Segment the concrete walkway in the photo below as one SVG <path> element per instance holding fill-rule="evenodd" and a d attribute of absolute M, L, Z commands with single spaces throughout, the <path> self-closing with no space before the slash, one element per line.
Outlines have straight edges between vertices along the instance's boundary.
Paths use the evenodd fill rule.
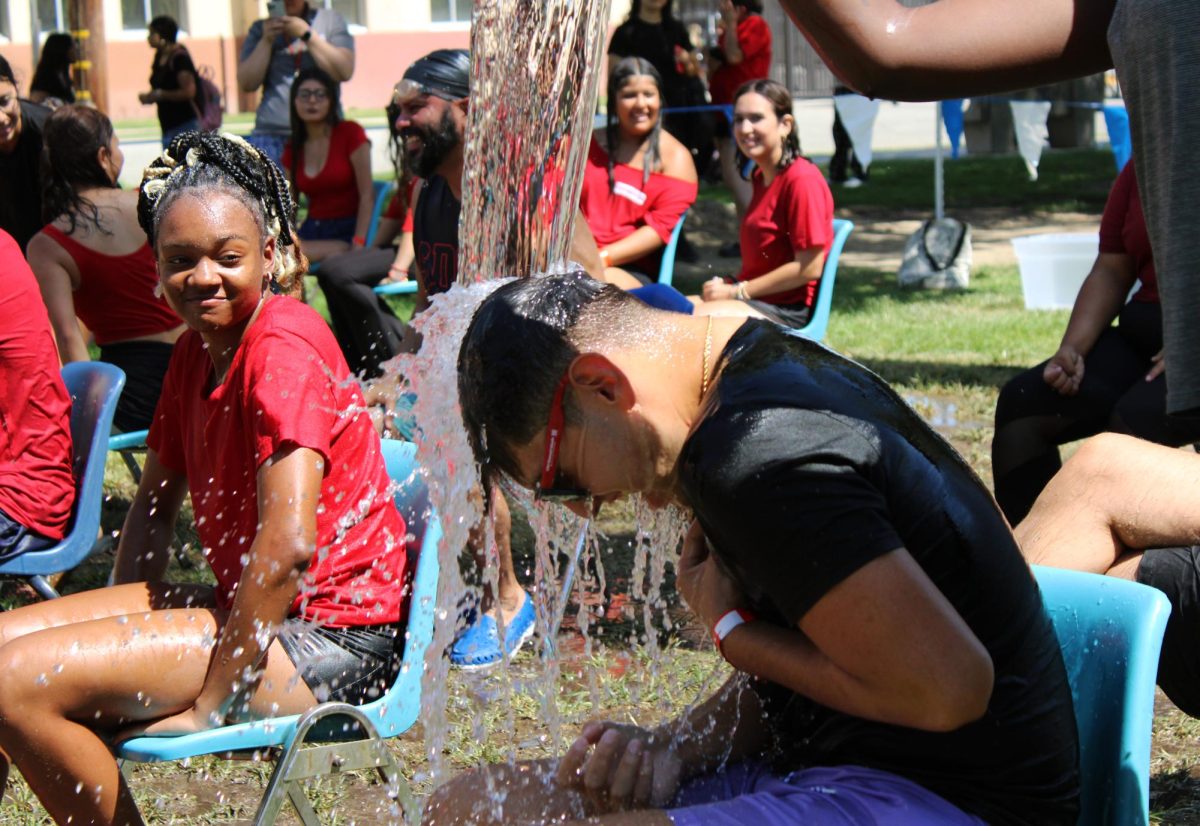
<path fill-rule="evenodd" d="M 875 125 L 873 147 L 875 159 L 901 156 L 930 156 L 934 153 L 936 107 L 935 103 L 899 103 L 883 102 Z M 826 160 L 833 152 L 832 132 L 833 106 L 830 98 L 796 100 L 795 110 L 800 132 L 801 145 L 804 153 L 818 160 Z M 162 150 L 159 141 L 143 139 L 126 141 L 122 136 L 122 146 L 126 154 L 126 164 L 121 179 L 123 186 L 134 186 L 140 181 L 142 169 Z M 388 153 L 389 134 L 381 115 L 380 118 L 363 121 L 372 142 L 372 168 L 376 172 L 390 168 L 391 162 Z M 1096 133 L 1098 143 L 1105 144 L 1108 139 L 1103 116 L 1096 113 Z"/>

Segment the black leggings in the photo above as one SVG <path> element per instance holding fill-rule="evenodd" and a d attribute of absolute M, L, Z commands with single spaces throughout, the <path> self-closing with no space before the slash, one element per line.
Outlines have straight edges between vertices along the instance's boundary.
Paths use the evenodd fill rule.
<path fill-rule="evenodd" d="M 1025 517 L 1040 493 L 1061 466 L 1058 446 L 1105 431 L 1128 434 L 1163 445 L 1178 446 L 1200 440 L 1200 421 L 1177 420 L 1166 415 L 1166 386 L 1163 374 L 1148 383 L 1143 380 L 1161 346 L 1162 326 L 1158 303 L 1128 303 L 1121 311 L 1118 327 L 1105 330 L 1085 359 L 1084 379 L 1076 396 L 1062 396 L 1042 380 L 1047 361 L 1016 376 L 1002 388 L 997 405 L 992 453 L 995 496 L 1009 522 L 1015 526 Z"/>
<path fill-rule="evenodd" d="M 372 290 L 387 274 L 395 258 L 395 249 L 390 247 L 356 250 L 330 257 L 322 262 L 317 274 L 318 282 L 325 296 L 337 340 L 352 371 L 371 379 L 381 374 L 380 364 L 398 354 L 405 332 L 405 325 L 394 314 L 385 301 Z"/>
<path fill-rule="evenodd" d="M 1136 581 L 1158 589 L 1166 595 L 1171 606 L 1159 661 L 1157 682 L 1174 704 L 1189 716 L 1200 717 L 1200 547 L 1182 547 L 1149 549 L 1144 552 L 1136 574 Z"/>

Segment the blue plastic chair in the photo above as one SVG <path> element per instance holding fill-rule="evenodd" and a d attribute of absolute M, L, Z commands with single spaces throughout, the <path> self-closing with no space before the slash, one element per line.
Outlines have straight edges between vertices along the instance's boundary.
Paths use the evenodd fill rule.
<path fill-rule="evenodd" d="M 108 442 L 108 450 L 118 452 L 136 483 L 140 483 L 141 475 L 141 467 L 132 454 L 139 452 L 145 452 L 147 448 L 146 441 L 148 430 L 140 430 L 111 435 Z"/>
<path fill-rule="evenodd" d="M 1155 589 L 1125 580 L 1081 572 L 1035 566 L 1033 570 L 1061 646 L 1074 702 L 1080 743 L 1081 807 L 1079 823 L 1091 826 L 1134 826 L 1149 823 L 1149 763 L 1157 665 L 1170 606 L 1165 596 Z"/>
<path fill-rule="evenodd" d="M 373 245 L 385 210 L 395 190 L 396 185 L 394 180 L 389 181 L 373 181 L 375 200 L 371 219 L 365 239 L 365 246 L 369 247 Z"/>
<path fill-rule="evenodd" d="M 71 570 L 85 560 L 92 552 L 99 530 L 108 435 L 119 397 L 125 382 L 125 374 L 121 369 L 103 362 L 72 362 L 62 367 L 62 377 L 72 401 L 70 424 L 73 449 L 73 468 L 76 481 L 75 502 L 65 538 L 56 545 L 41 551 L 27 552 L 0 564 L 0 574 L 24 576 L 43 598 L 52 599 L 60 595 L 45 577 Z"/>
<path fill-rule="evenodd" d="M 415 444 L 386 439 L 381 443 L 389 475 L 398 486 L 396 502 L 414 539 L 409 547 L 420 547 L 410 606 L 402 664 L 395 683 L 381 698 L 360 706 L 326 702 L 303 714 L 231 725 L 194 734 L 166 737 L 138 737 L 118 745 L 117 756 L 126 760 L 144 762 L 179 760 L 207 754 L 261 753 L 277 750 L 281 752 L 253 823 L 273 823 L 286 799 L 290 799 L 305 824 L 319 823 L 300 783 L 315 777 L 357 770 L 376 769 L 382 779 L 396 789 L 408 816 L 415 814 L 415 804 L 398 765 L 382 740 L 407 732 L 419 717 L 425 653 L 432 639 L 438 575 L 438 546 L 443 534 L 415 462 Z"/>
<path fill-rule="evenodd" d="M 854 227 L 853 222 L 845 219 L 833 219 L 834 238 L 827 252 L 812 314 L 808 323 L 798 330 L 799 334 L 815 341 L 823 341 L 828 326 L 839 259 L 846 241 Z"/>
<path fill-rule="evenodd" d="M 687 210 L 680 217 L 671 234 L 662 254 L 660 269 L 658 275 L 658 283 L 670 286 L 673 280 L 673 274 L 677 248 L 683 225 L 687 216 Z"/>

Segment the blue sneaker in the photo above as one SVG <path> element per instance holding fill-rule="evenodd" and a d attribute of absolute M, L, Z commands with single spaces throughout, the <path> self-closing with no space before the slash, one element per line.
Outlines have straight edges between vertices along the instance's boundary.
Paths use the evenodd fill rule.
<path fill-rule="evenodd" d="M 500 662 L 503 656 L 499 644 L 498 625 L 494 616 L 482 615 L 476 622 L 464 630 L 456 639 L 450 649 L 450 662 L 466 670 L 486 668 Z M 536 614 L 533 601 L 525 592 L 524 604 L 505 627 L 505 649 L 509 657 L 514 656 L 521 647 L 533 634 L 536 622 Z"/>

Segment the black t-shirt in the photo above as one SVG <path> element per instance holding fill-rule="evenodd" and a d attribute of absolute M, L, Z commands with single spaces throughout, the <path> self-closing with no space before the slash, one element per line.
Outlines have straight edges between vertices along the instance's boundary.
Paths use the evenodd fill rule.
<path fill-rule="evenodd" d="M 676 66 L 675 50 L 677 46 L 690 52 L 693 48 L 685 27 L 680 21 L 672 19 L 659 24 L 648 23 L 638 18 L 633 18 L 620 25 L 613 34 L 608 51 L 610 55 L 621 57 L 640 57 L 650 62 L 662 77 L 665 105 L 679 106 L 683 104 L 682 90 L 685 79 Z"/>
<path fill-rule="evenodd" d="M 432 175 L 423 186 L 420 192 L 414 212 L 413 237 L 416 261 L 428 296 L 447 291 L 457 278 L 459 220 L 461 204 L 454 195 L 445 179 L 439 175 Z"/>
<path fill-rule="evenodd" d="M 713 399 L 681 451 L 681 484 L 720 560 L 762 618 L 791 628 L 830 589 L 870 561 L 904 546 L 970 627 L 993 659 L 995 683 L 986 715 L 951 733 L 935 733 L 860 719 L 820 705 L 781 686 L 758 681 L 784 770 L 813 765 L 860 764 L 905 776 L 993 824 L 1075 824 L 1078 811 L 1078 742 L 1069 686 L 1059 646 L 1034 581 L 993 498 L 960 456 L 877 376 L 832 352 L 767 322 L 747 321 L 726 346 Z"/>
<path fill-rule="evenodd" d="M 19 100 L 22 122 L 21 134 L 11 154 L 0 154 L 0 227 L 12 236 L 24 252 L 29 240 L 45 225 L 41 213 L 41 191 L 40 172 L 43 126 L 51 111 L 45 107 L 25 100 Z"/>
<path fill-rule="evenodd" d="M 159 64 L 156 59 L 152 67 L 150 85 L 153 90 L 174 91 L 181 89 L 178 79 L 178 72 L 189 72 L 193 75 L 196 86 L 195 105 L 190 101 L 161 101 L 157 103 L 157 112 L 161 127 L 164 131 L 172 129 L 197 118 L 197 107 L 202 105 L 199 80 L 195 67 L 188 51 L 181 46 L 177 46 L 165 64 Z"/>

